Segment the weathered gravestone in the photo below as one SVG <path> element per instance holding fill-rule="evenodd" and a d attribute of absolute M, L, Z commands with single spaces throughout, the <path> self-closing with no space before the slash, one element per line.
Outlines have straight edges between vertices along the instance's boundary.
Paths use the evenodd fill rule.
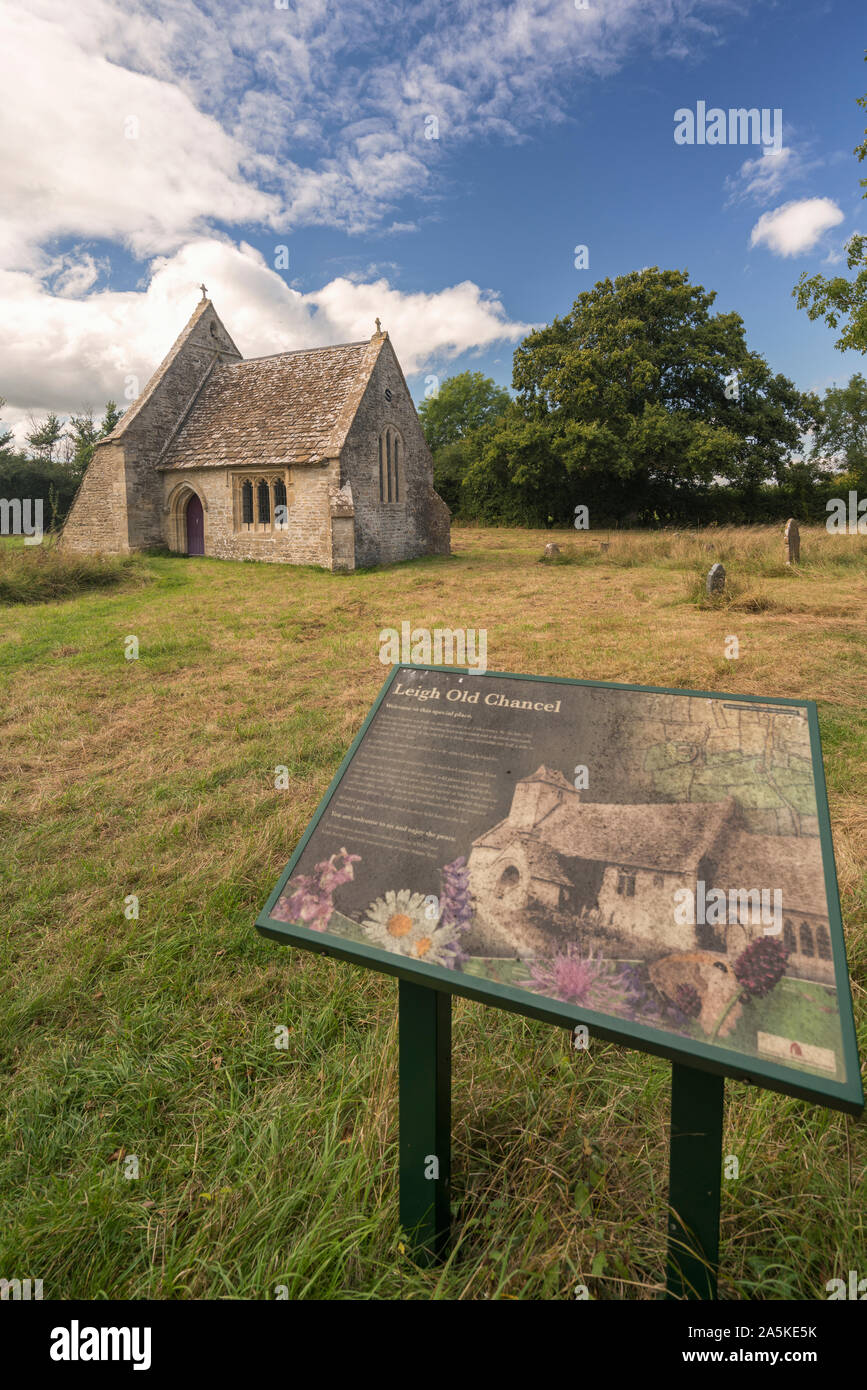
<path fill-rule="evenodd" d="M 726 572 L 723 565 L 718 562 L 713 565 L 708 573 L 706 583 L 706 593 L 710 595 L 723 592 L 725 588 L 726 576 Z"/>
<path fill-rule="evenodd" d="M 552 559 L 560 557 L 560 551 L 559 546 L 554 543 L 547 543 L 544 552 L 543 559 Z"/>
<path fill-rule="evenodd" d="M 785 527 L 786 565 L 798 564 L 800 560 L 800 536 L 798 523 L 791 517 L 787 522 Z"/>

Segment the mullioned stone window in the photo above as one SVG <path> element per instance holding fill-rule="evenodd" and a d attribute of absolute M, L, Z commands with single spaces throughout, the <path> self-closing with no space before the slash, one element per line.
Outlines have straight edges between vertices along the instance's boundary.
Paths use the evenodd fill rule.
<path fill-rule="evenodd" d="M 286 474 L 268 472 L 264 473 L 237 474 L 232 476 L 234 532 L 239 533 L 270 535 L 286 529 L 288 498 Z"/>

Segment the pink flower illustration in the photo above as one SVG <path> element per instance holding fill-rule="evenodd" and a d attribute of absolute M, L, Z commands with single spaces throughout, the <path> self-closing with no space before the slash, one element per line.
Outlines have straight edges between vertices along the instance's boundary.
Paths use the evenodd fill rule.
<path fill-rule="evenodd" d="M 339 886 L 353 879 L 354 875 L 353 864 L 362 858 L 358 855 L 351 855 L 343 847 L 339 852 L 315 865 L 312 873 L 293 876 L 285 887 L 283 893 L 271 912 L 271 917 L 276 920 L 302 923 L 313 931 L 324 932 L 334 911 L 333 894 Z"/>

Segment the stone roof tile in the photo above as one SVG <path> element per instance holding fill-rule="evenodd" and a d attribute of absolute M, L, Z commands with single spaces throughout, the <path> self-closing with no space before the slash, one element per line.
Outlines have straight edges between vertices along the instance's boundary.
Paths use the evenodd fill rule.
<path fill-rule="evenodd" d="M 384 333 L 380 339 L 290 352 L 216 366 L 209 375 L 180 429 L 171 441 L 159 464 L 161 470 L 209 467 L 286 466 L 318 463 L 339 454 L 383 343 L 388 339 Z"/>
<path fill-rule="evenodd" d="M 545 814 L 533 828 L 533 837 L 546 844 L 559 855 L 630 867 L 672 872 L 695 869 L 702 855 L 704 844 L 720 826 L 720 817 L 730 813 L 732 803 L 653 803 L 645 805 L 590 803 L 571 798 Z M 507 817 L 491 830 L 474 841 L 474 845 L 503 849 L 521 834 Z"/>

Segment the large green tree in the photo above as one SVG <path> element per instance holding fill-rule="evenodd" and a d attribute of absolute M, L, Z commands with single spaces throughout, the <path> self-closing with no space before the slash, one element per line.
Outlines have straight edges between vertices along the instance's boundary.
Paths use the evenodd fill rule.
<path fill-rule="evenodd" d="M 82 476 L 93 455 L 95 445 L 103 438 L 110 434 L 123 415 L 114 401 L 110 400 L 106 403 L 104 416 L 101 422 L 97 423 L 90 408 L 82 408 L 78 413 L 71 416 L 69 422 L 69 431 L 73 446 L 70 463 L 73 471 Z"/>
<path fill-rule="evenodd" d="M 70 463 L 71 469 L 81 477 L 92 457 L 95 445 L 101 434 L 100 427 L 94 419 L 92 410 L 84 409 L 78 414 L 73 414 L 68 421 L 69 433 L 73 445 Z"/>
<path fill-rule="evenodd" d="M 851 280 L 842 275 L 827 277 L 818 274 L 810 277 L 804 271 L 792 292 L 800 309 L 806 308 L 809 319 L 814 321 L 822 317 L 829 327 L 836 329 L 842 324 L 844 329 L 834 345 L 840 350 L 853 349 L 867 352 L 867 237 L 857 233 L 846 242 L 847 268 L 858 272 Z M 853 150 L 860 162 L 867 158 L 867 138 Z M 862 110 L 867 110 L 867 94 L 855 100 Z M 867 189 L 867 179 L 861 179 L 860 185 Z"/>
<path fill-rule="evenodd" d="M 861 373 L 855 373 L 845 386 L 827 388 L 822 403 L 822 408 L 814 433 L 813 455 L 815 459 L 837 464 L 855 488 L 867 488 L 867 381 Z"/>
<path fill-rule="evenodd" d="M 435 394 L 425 398 L 418 406 L 418 413 L 426 439 L 434 458 L 434 487 L 455 515 L 460 512 L 463 480 L 474 451 L 473 440 L 477 433 L 502 415 L 511 404 L 509 392 L 481 373 L 467 371 L 446 379 Z"/>
<path fill-rule="evenodd" d="M 812 424 L 819 402 L 801 394 L 787 378 L 773 375 L 762 357 L 746 347 L 743 321 L 737 313 L 710 314 L 715 294 L 690 283 L 687 272 L 653 267 L 600 283 L 578 297 L 570 313 L 528 336 L 514 353 L 515 406 L 484 431 L 463 484 L 468 510 L 489 516 L 497 493 L 503 496 L 503 514 L 537 524 L 568 522 L 578 504 L 595 508 L 596 518 L 668 520 L 692 515 L 714 482 L 724 480 L 749 496 L 770 480 L 783 481 L 790 455 Z"/>
<path fill-rule="evenodd" d="M 103 418 L 100 428 L 100 437 L 105 437 L 111 433 L 122 417 L 124 412 L 118 408 L 115 400 L 109 400 L 106 404 Z"/>
<path fill-rule="evenodd" d="M 503 413 L 510 401 L 509 392 L 481 373 L 467 371 L 445 379 L 436 393 L 422 400 L 418 407 L 418 413 L 428 445 L 433 453 L 442 448 L 466 438 L 482 426 Z"/>

